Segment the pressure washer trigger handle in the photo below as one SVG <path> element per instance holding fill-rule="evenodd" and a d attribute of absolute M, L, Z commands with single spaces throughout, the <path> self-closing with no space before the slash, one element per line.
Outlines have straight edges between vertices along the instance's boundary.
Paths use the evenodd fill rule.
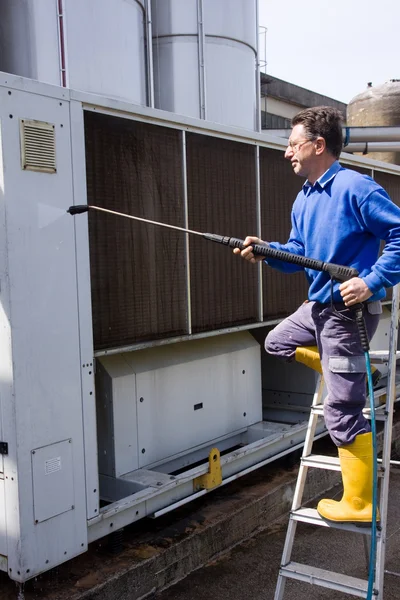
<path fill-rule="evenodd" d="M 358 270 L 354 268 L 336 264 L 332 263 L 324 263 L 323 268 L 324 271 L 328 272 L 331 278 L 339 282 L 344 282 L 354 277 L 357 277 L 359 274 Z"/>

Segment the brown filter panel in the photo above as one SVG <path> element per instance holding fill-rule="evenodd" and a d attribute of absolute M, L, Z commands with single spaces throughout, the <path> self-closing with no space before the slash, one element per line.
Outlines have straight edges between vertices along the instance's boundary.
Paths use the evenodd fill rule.
<path fill-rule="evenodd" d="M 276 241 L 284 244 L 288 239 L 291 227 L 291 207 L 305 180 L 293 174 L 290 162 L 284 159 L 284 152 L 260 147 L 261 224 L 262 238 L 267 241 Z M 263 308 L 265 320 L 288 316 L 307 298 L 308 285 L 304 272 L 285 274 L 267 266 L 263 270 Z"/>
<path fill-rule="evenodd" d="M 111 215 L 89 211 L 89 235 L 94 342 L 95 350 L 111 348 L 159 338 L 184 334 L 187 330 L 187 303 L 184 234 L 179 232 Z M 86 111 L 85 118 L 86 162 L 88 203 L 120 212 L 183 227 L 184 217 L 182 187 L 182 155 L 179 131 Z"/>
<path fill-rule="evenodd" d="M 255 147 L 243 143 L 230 141 L 207 136 L 188 133 L 187 138 L 187 174 L 189 227 L 194 230 L 241 238 L 256 233 L 256 190 Z M 190 240 L 190 266 L 192 325 L 193 333 L 245 324 L 257 321 L 258 292 L 257 267 L 232 254 L 231 248 L 192 236 Z"/>
<path fill-rule="evenodd" d="M 347 168 L 347 169 L 356 171 L 361 174 L 366 175 L 370 177 L 372 177 L 372 171 L 369 169 L 353 165 L 346 165 L 345 163 L 341 163 L 343 167 Z"/>
<path fill-rule="evenodd" d="M 393 174 L 376 171 L 374 173 L 374 178 L 378 184 L 382 186 L 386 191 L 395 204 L 400 207 L 400 176 L 394 175 Z M 387 288 L 386 293 L 386 300 L 392 300 L 392 290 Z M 381 248 L 383 252 L 384 244 L 382 241 Z"/>
<path fill-rule="evenodd" d="M 374 175 L 375 181 L 384 188 L 391 198 L 396 205 L 400 207 L 400 176 L 388 173 L 380 172 L 375 170 Z"/>

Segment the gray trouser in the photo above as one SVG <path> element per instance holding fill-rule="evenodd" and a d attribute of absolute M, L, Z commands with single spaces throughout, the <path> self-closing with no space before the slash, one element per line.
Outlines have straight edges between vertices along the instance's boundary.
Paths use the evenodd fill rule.
<path fill-rule="evenodd" d="M 290 361 L 294 359 L 297 346 L 307 346 L 318 345 L 324 378 L 328 394 L 324 402 L 324 415 L 327 428 L 332 439 L 337 446 L 345 445 L 351 443 L 357 435 L 371 431 L 369 423 L 362 413 L 366 399 L 366 365 L 353 312 L 342 304 L 334 304 L 339 314 L 329 306 L 313 302 L 304 302 L 297 311 L 283 321 L 269 333 L 265 341 L 265 348 L 268 353 Z M 370 314 L 381 312 L 380 303 L 371 303 L 370 310 L 364 309 L 364 317 L 370 341 L 377 328 L 380 314 Z"/>

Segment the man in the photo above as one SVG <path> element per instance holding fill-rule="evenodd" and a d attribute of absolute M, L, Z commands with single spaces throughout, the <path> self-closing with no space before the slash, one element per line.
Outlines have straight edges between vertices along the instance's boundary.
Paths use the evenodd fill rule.
<path fill-rule="evenodd" d="M 341 113 L 330 107 L 315 107 L 302 111 L 293 118 L 291 132 L 284 158 L 291 161 L 294 173 L 307 179 L 292 206 L 292 228 L 287 244 L 269 243 L 272 248 L 356 268 L 360 275 L 343 283 L 331 282 L 328 273 L 305 269 L 309 285 L 308 300 L 292 315 L 279 324 L 266 338 L 265 349 L 269 353 L 290 361 L 296 359 L 309 365 L 313 354 L 308 347 L 316 345 L 318 349 L 316 370 L 322 370 L 328 393 L 324 403 L 325 422 L 331 438 L 338 447 L 344 490 L 342 501 L 320 500 L 317 509 L 321 516 L 332 521 L 370 522 L 372 518 L 372 438 L 369 423 L 362 414 L 366 398 L 366 368 L 352 305 L 365 302 L 364 317 L 370 340 L 376 330 L 386 287 L 391 287 L 400 281 L 400 210 L 390 199 L 385 191 L 370 178 L 341 166 L 338 161 L 343 146 Z M 245 250 L 234 249 L 234 253 L 253 263 L 264 259 L 253 254 L 252 244 L 266 244 L 254 235 L 245 239 Z M 304 269 L 293 264 L 267 259 L 266 264 L 288 273 Z M 385 240 L 385 250 L 378 259 L 380 240 Z"/>

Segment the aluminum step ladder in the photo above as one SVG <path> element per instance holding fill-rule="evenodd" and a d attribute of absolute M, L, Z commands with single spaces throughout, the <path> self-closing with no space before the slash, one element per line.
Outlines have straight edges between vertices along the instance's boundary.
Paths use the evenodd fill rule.
<path fill-rule="evenodd" d="M 368 580 L 348 576 L 312 566 L 291 561 L 291 556 L 298 522 L 355 532 L 364 535 L 371 535 L 371 527 L 358 527 L 353 524 L 348 524 L 329 522 L 321 518 L 316 509 L 301 507 L 308 469 L 313 468 L 327 469 L 340 471 L 339 458 L 313 454 L 312 450 L 318 418 L 323 415 L 323 405 L 322 401 L 324 386 L 323 378 L 320 374 L 317 384 L 311 408 L 310 416 L 295 490 L 292 504 L 274 600 L 283 600 L 286 580 L 293 579 L 329 588 L 361 598 L 367 598 L 368 588 Z M 396 364 L 400 357 L 397 347 L 399 318 L 399 295 L 400 283 L 393 290 L 389 343 L 389 351 L 370 352 L 371 364 L 388 363 L 388 375 L 387 386 L 374 392 L 374 403 L 379 402 L 379 398 L 386 395 L 386 403 L 375 408 L 376 421 L 384 421 L 382 459 L 378 461 L 378 476 L 380 480 L 380 491 L 378 503 L 380 512 L 380 527 L 377 533 L 376 564 L 375 568 L 374 599 L 383 600 L 383 592 L 387 519 L 392 436 L 393 412 L 394 403 L 400 390 L 400 385 L 396 385 Z M 370 408 L 366 408 L 363 413 L 370 416 Z"/>

